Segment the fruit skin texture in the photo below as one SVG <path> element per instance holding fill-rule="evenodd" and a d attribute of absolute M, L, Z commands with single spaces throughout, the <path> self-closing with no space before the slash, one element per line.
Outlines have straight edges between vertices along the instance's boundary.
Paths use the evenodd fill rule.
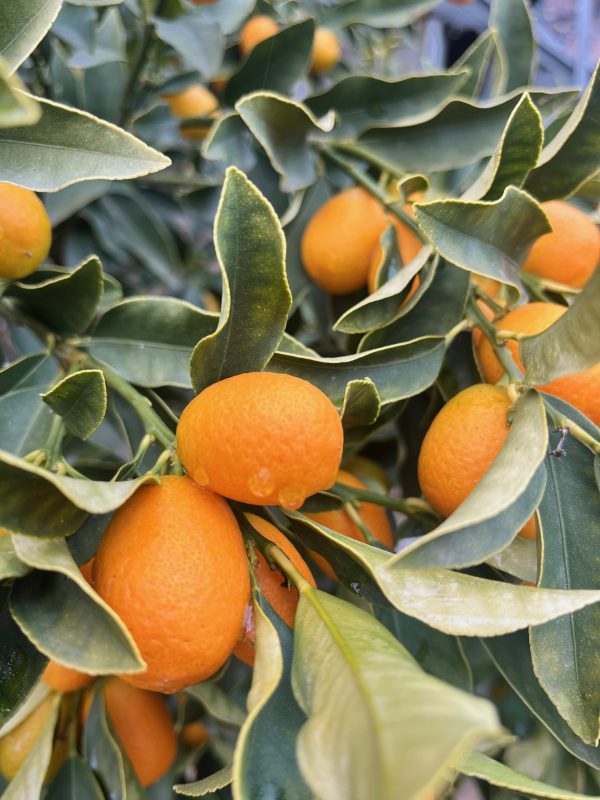
<path fill-rule="evenodd" d="M 131 686 L 119 679 L 113 678 L 107 682 L 105 689 L 106 708 L 117 735 L 142 785 L 146 787 L 158 780 L 172 765 L 176 757 L 177 743 L 173 721 L 163 699 L 157 694 Z"/>
<path fill-rule="evenodd" d="M 93 680 L 93 676 L 89 675 L 56 662 L 51 661 L 48 665 L 43 675 L 43 681 L 52 689 L 59 692 L 70 692 L 78 690 L 89 684 Z"/>
<path fill-rule="evenodd" d="M 34 272 L 47 257 L 50 249 L 52 234 L 51 222 L 44 206 L 36 194 L 27 189 L 7 183 L 0 183 L 0 280 L 16 280 L 27 276 Z"/>
<path fill-rule="evenodd" d="M 277 33 L 279 29 L 275 20 L 268 16 L 264 15 L 257 15 L 252 17 L 246 22 L 241 31 L 239 44 L 240 50 L 243 55 L 247 55 L 253 50 L 256 45 Z"/>
<path fill-rule="evenodd" d="M 43 701 L 14 729 L 0 739 L 0 771 L 9 782 L 14 778 L 39 737 L 46 722 L 52 710 L 54 695 L 50 695 Z"/>
<path fill-rule="evenodd" d="M 523 266 L 524 271 L 557 282 L 577 288 L 583 287 L 596 268 L 600 259 L 600 231 L 590 218 L 578 208 L 561 201 L 551 201 L 540 204 L 547 215 L 554 230 L 536 240 Z"/>
<path fill-rule="evenodd" d="M 189 475 L 195 482 L 231 499 L 251 504 L 276 505 L 297 509 L 307 496 L 331 486 L 335 480 L 343 449 L 343 430 L 337 410 L 325 394 L 308 382 L 290 375 L 255 371 L 227 378 L 203 390 L 183 411 L 177 430 L 177 452 Z"/>
<path fill-rule="evenodd" d="M 103 537 L 94 562 L 94 585 L 97 592 L 118 614 L 132 634 L 148 667 L 144 673 L 122 676 L 125 681 L 137 687 L 170 693 L 207 678 L 225 663 L 239 638 L 249 594 L 249 572 L 242 536 L 232 512 L 222 498 L 197 486 L 187 477 L 167 476 L 158 484 L 142 486 L 114 515 Z"/>
<path fill-rule="evenodd" d="M 334 32 L 327 28 L 323 27 L 317 27 L 314 36 L 311 66 L 311 71 L 315 74 L 320 75 L 326 73 L 330 70 L 339 62 L 341 55 L 341 46 Z"/>
<path fill-rule="evenodd" d="M 570 403 L 591 419 L 596 425 L 600 425 L 600 362 L 589 369 L 561 377 L 539 388 Z M 535 302 L 517 307 L 494 323 L 498 329 L 517 333 L 536 334 L 546 329 L 565 313 L 566 307 L 553 303 Z M 481 336 L 476 344 L 476 354 L 481 373 L 487 383 L 496 383 L 504 372 L 486 336 Z M 520 368 L 524 369 L 519 355 L 519 342 L 508 341 L 507 345 Z"/>
<path fill-rule="evenodd" d="M 180 119 L 199 116 L 215 116 L 219 106 L 218 100 L 212 92 L 201 84 L 193 84 L 180 92 L 162 96 L 169 105 L 172 115 Z M 182 130 L 183 135 L 193 139 L 203 138 L 209 130 L 210 125 L 199 125 L 199 126 Z"/>
<path fill-rule="evenodd" d="M 382 507 L 372 503 L 361 502 L 358 511 L 363 521 L 377 540 L 391 549 L 394 543 L 392 531 L 386 512 Z M 330 511 L 319 512 L 305 515 L 318 523 L 352 539 L 364 542 L 365 538 L 361 530 L 344 510 L 335 509 Z M 336 482 L 358 489 L 367 490 L 366 486 L 352 474 L 340 469 Z M 336 579 L 336 575 L 327 561 L 318 553 L 310 551 L 312 558 L 323 571 L 332 578 Z"/>
<path fill-rule="evenodd" d="M 287 588 L 284 574 L 278 569 L 272 570 L 264 556 L 257 549 L 256 554 L 258 563 L 254 568 L 254 573 L 261 591 L 272 608 L 290 628 L 294 628 L 296 611 L 300 595 L 294 586 Z M 255 529 L 267 539 L 277 545 L 291 561 L 295 567 L 312 586 L 316 588 L 316 583 L 311 571 L 299 552 L 284 534 L 279 531 L 274 525 L 254 514 L 246 514 L 246 518 Z M 240 659 L 251 666 L 254 662 L 254 628 L 245 632 L 245 638 L 237 644 L 233 652 Z"/>
<path fill-rule="evenodd" d="M 330 294 L 339 295 L 348 294 L 358 290 L 366 285 L 373 252 L 387 224 L 386 214 L 380 203 L 360 187 L 353 187 L 336 194 L 317 210 L 304 231 L 301 246 L 302 261 L 307 273 L 318 286 Z"/>

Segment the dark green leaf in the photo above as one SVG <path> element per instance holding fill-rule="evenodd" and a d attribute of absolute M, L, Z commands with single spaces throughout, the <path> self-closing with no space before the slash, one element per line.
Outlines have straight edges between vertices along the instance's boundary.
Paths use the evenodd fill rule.
<path fill-rule="evenodd" d="M 190 12 L 168 20 L 157 17 L 153 20 L 157 36 L 164 42 L 173 47 L 183 59 L 184 63 L 197 70 L 205 80 L 215 77 L 221 64 L 224 47 L 224 39 L 220 27 L 217 22 L 209 22 L 199 9 L 200 13 Z"/>
<path fill-rule="evenodd" d="M 490 26 L 494 31 L 499 54 L 501 74 L 496 92 L 500 94 L 529 84 L 533 72 L 535 47 L 532 22 L 526 0 L 493 0 L 490 18 Z"/>
<path fill-rule="evenodd" d="M 213 718 L 221 722 L 238 727 L 242 725 L 246 717 L 246 715 L 240 706 L 220 687 L 211 681 L 207 681 L 185 688 L 186 693 L 200 703 Z"/>
<path fill-rule="evenodd" d="M 11 284 L 7 293 L 18 300 L 54 331 L 61 334 L 73 334 L 82 333 L 91 322 L 102 297 L 103 287 L 102 266 L 97 256 L 92 256 L 72 271 L 60 270 L 46 270 L 36 273 L 28 280 Z"/>
<path fill-rule="evenodd" d="M 63 0 L 16 0 L 3 5 L 0 22 L 0 57 L 5 60 L 10 70 L 14 72 L 34 49 L 49 29 L 57 16 Z"/>
<path fill-rule="evenodd" d="M 329 9 L 324 16 L 324 24 L 335 27 L 357 23 L 364 23 L 373 27 L 403 27 L 418 19 L 436 5 L 436 0 L 403 0 L 402 4 L 395 0 L 347 0 L 337 4 Z"/>
<path fill-rule="evenodd" d="M 315 26 L 314 20 L 309 18 L 285 28 L 255 46 L 242 64 L 240 68 L 228 81 L 224 95 L 227 104 L 232 105 L 242 96 L 253 91 L 272 91 L 287 95 L 300 78 L 306 74 L 311 59 L 313 38 Z"/>
<path fill-rule="evenodd" d="M 72 755 L 65 762 L 50 786 L 44 800 L 104 800 L 104 796 L 101 791 L 93 772 L 87 762 L 77 755 Z"/>
<path fill-rule="evenodd" d="M 253 137 L 238 113 L 230 113 L 219 118 L 210 130 L 203 144 L 202 151 L 205 158 L 222 161 L 226 164 L 234 166 L 247 173 L 256 166 L 256 155 Z"/>
<path fill-rule="evenodd" d="M 464 70 L 451 73 L 439 73 L 428 75 L 416 75 L 396 80 L 387 80 L 365 75 L 348 75 L 323 92 L 310 97 L 304 102 L 318 118 L 331 111 L 335 111 L 339 118 L 335 131 L 336 138 L 352 137 L 371 127 L 382 125 L 395 125 L 420 122 L 433 116 L 447 103 L 450 96 L 458 94 L 468 77 L 468 72 Z"/>
<path fill-rule="evenodd" d="M 52 413 L 44 404 L 40 397 L 40 389 L 46 387 L 22 388 L 0 397 L 0 430 L 2 430 L 2 446 L 4 450 L 18 456 L 24 456 L 44 446 L 49 435 L 52 424 Z"/>
<path fill-rule="evenodd" d="M 170 160 L 128 133 L 87 113 L 44 99 L 38 99 L 42 113 L 41 119 L 35 125 L 0 129 L 0 180 L 13 182 L 36 191 L 56 191 L 79 181 L 94 179 L 123 179 L 137 177 L 161 170 L 170 164 Z"/>
<path fill-rule="evenodd" d="M 381 401 L 375 385 L 368 377 L 363 380 L 354 380 L 347 383 L 341 413 L 343 427 L 353 427 L 373 424 L 378 418 L 381 407 Z"/>
<path fill-rule="evenodd" d="M 67 430 L 74 435 L 84 440 L 88 438 L 100 425 L 106 413 L 107 401 L 106 386 L 103 373 L 99 370 L 81 370 L 67 376 L 49 391 L 41 396 L 44 402 L 57 414 L 63 418 Z"/>
<path fill-rule="evenodd" d="M 499 200 L 492 202 L 470 202 L 458 200 L 448 200 L 415 204 L 417 221 L 441 255 L 457 266 L 518 287 L 519 283 L 517 271 L 535 239 L 551 230 L 548 221 L 538 204 L 526 193 L 510 185 Z"/>
<path fill-rule="evenodd" d="M 16 360 L 0 371 L 0 395 L 22 388 L 41 385 L 50 382 L 58 371 L 58 364 L 47 352 L 31 353 Z"/>
<path fill-rule="evenodd" d="M 494 32 L 487 29 L 474 42 L 453 65 L 452 70 L 459 71 L 464 68 L 468 68 L 471 74 L 457 92 L 459 96 L 471 97 L 478 96 L 483 86 L 491 59 L 496 47 Z"/>
<path fill-rule="evenodd" d="M 582 291 L 565 313 L 551 326 L 537 335 L 527 337 L 519 344 L 519 351 L 527 371 L 525 378 L 529 383 L 542 385 L 565 375 L 588 369 L 600 362 L 600 335 L 589 335 L 600 330 L 600 270 L 596 269 Z"/>
<path fill-rule="evenodd" d="M 569 119 L 552 140 L 542 151 L 539 165 L 530 175 L 525 185 L 526 189 L 542 201 L 570 196 L 600 169 L 600 129 L 598 125 L 598 110 L 600 106 L 600 66 L 598 64 L 587 88 Z"/>
<path fill-rule="evenodd" d="M 282 338 L 291 304 L 291 297 L 285 272 L 285 241 L 279 221 L 272 207 L 254 185 L 236 167 L 230 167 L 227 172 L 215 223 L 215 245 L 223 278 L 223 293 L 219 325 L 214 333 L 200 340 L 192 354 L 190 366 L 193 386 L 197 392 L 217 381 L 236 374 L 262 369 L 275 351 Z"/>
<path fill-rule="evenodd" d="M 314 183 L 318 175 L 318 157 L 308 142 L 310 134 L 331 130 L 334 123 L 333 114 L 319 120 L 303 105 L 280 95 L 264 92 L 256 92 L 242 98 L 236 105 L 236 109 L 247 126 L 265 150 L 274 169 L 282 176 L 280 187 L 283 192 L 293 192 L 307 187 Z"/>
<path fill-rule="evenodd" d="M 44 198 L 47 211 L 53 226 L 63 222 L 74 214 L 87 206 L 110 190 L 113 181 L 102 181 L 86 181 L 49 194 Z"/>

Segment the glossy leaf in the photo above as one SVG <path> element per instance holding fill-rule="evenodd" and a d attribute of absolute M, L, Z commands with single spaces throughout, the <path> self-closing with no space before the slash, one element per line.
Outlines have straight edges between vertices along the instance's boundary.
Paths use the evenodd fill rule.
<path fill-rule="evenodd" d="M 10 600 L 11 612 L 24 633 L 49 657 L 89 674 L 128 673 L 143 671 L 144 664 L 134 640 L 116 614 L 91 588 L 75 563 L 64 540 L 51 541 L 22 536 L 13 536 L 15 549 L 20 559 L 36 570 L 14 585 Z"/>
<path fill-rule="evenodd" d="M 565 197 L 572 194 L 600 169 L 600 132 L 597 122 L 598 109 L 600 104 L 600 64 L 598 64 L 588 86 L 570 117 L 556 135 L 542 151 L 538 166 L 530 175 L 524 187 L 541 201 Z"/>
<path fill-rule="evenodd" d="M 310 358 L 277 352 L 268 364 L 269 370 L 294 375 L 309 381 L 325 392 L 336 406 L 342 407 L 348 382 L 370 378 L 375 386 L 383 405 L 417 394 L 432 384 L 437 377 L 443 357 L 444 346 L 442 341 L 433 338 L 384 348 L 354 355 L 328 358 Z"/>
<path fill-rule="evenodd" d="M 449 200 L 415 204 L 417 221 L 441 255 L 457 266 L 518 287 L 517 270 L 536 238 L 550 231 L 548 220 L 539 206 L 529 195 L 510 185 L 499 200 L 491 202 L 470 202 L 458 200 Z"/>
<path fill-rule="evenodd" d="M 15 0 L 3 6 L 0 27 L 0 56 L 6 63 L 13 73 L 34 49 L 48 31 L 58 14 L 62 4 L 62 0 Z"/>
<path fill-rule="evenodd" d="M 186 693 L 200 703 L 212 717 L 221 722 L 238 727 L 242 725 L 246 717 L 246 715 L 240 706 L 220 687 L 217 684 L 210 681 L 206 681 L 186 688 Z"/>
<path fill-rule="evenodd" d="M 226 766 L 217 772 L 207 777 L 191 783 L 183 784 L 178 784 L 173 787 L 176 794 L 193 797 L 199 797 L 211 794 L 230 785 L 232 780 L 232 771 L 231 766 Z"/>
<path fill-rule="evenodd" d="M 72 271 L 53 269 L 36 273 L 28 280 L 11 284 L 7 292 L 10 296 L 15 297 L 48 326 L 51 330 L 61 334 L 73 334 L 82 333 L 91 322 L 102 297 L 103 289 L 102 266 L 97 256 L 91 256 Z"/>
<path fill-rule="evenodd" d="M 493 0 L 490 17 L 490 26 L 494 31 L 500 58 L 501 75 L 497 89 L 498 93 L 504 93 L 520 87 L 529 85 L 534 66 L 534 52 L 535 46 L 533 32 L 533 26 L 526 0 Z"/>
<path fill-rule="evenodd" d="M 238 71 L 229 79 L 224 94 L 227 104 L 232 105 L 242 96 L 254 91 L 272 91 L 287 95 L 299 79 L 306 74 L 310 62 L 315 25 L 314 20 L 309 18 L 284 28 L 274 35 L 256 45 L 248 55 Z"/>
<path fill-rule="evenodd" d="M 84 112 L 44 99 L 39 99 L 42 115 L 36 125 L 0 129 L 0 180 L 13 182 L 36 191 L 56 191 L 79 181 L 94 179 L 128 179 L 159 171 L 170 164 L 170 160 L 125 131 Z"/>
<path fill-rule="evenodd" d="M 484 84 L 491 58 L 496 49 L 496 43 L 493 31 L 488 30 L 481 34 L 453 65 L 453 70 L 459 71 L 464 68 L 470 69 L 470 75 L 457 92 L 458 96 L 471 97 L 478 96 Z"/>
<path fill-rule="evenodd" d="M 0 395 L 23 388 L 42 385 L 51 381 L 58 370 L 58 363 L 46 352 L 30 353 L 14 361 L 0 371 Z"/>
<path fill-rule="evenodd" d="M 19 456 L 24 456 L 44 446 L 49 435 L 52 424 L 52 413 L 44 404 L 40 397 L 40 390 L 46 387 L 29 387 L 5 394 L 0 399 L 0 428 L 3 432 L 2 445 L 6 452 Z"/>
<path fill-rule="evenodd" d="M 562 745 L 569 752 L 596 769 L 600 769 L 600 748 L 585 744 L 571 729 L 559 713 L 538 682 L 532 666 L 528 637 L 525 630 L 510 635 L 486 639 L 483 643 L 499 671 L 524 703 Z"/>
<path fill-rule="evenodd" d="M 205 158 L 212 160 L 220 160 L 229 165 L 235 166 L 247 173 L 255 167 L 257 162 L 254 138 L 240 115 L 236 112 L 223 115 L 214 123 L 206 137 L 202 146 L 202 152 Z"/>
<path fill-rule="evenodd" d="M 334 123 L 333 114 L 318 119 L 303 105 L 280 95 L 264 92 L 256 92 L 242 98 L 236 105 L 236 109 L 247 126 L 265 150 L 273 167 L 281 176 L 280 189 L 285 192 L 293 192 L 310 186 L 318 177 L 318 156 L 310 145 L 308 140 L 311 134 L 330 131 Z"/>
<path fill-rule="evenodd" d="M 21 577 L 29 572 L 29 567 L 18 558 L 15 551 L 11 536 L 9 534 L 0 536 L 0 582 L 8 579 Z"/>
<path fill-rule="evenodd" d="M 591 800 L 598 800 L 598 798 L 551 786 L 547 784 L 533 779 L 526 775 L 520 773 L 500 762 L 494 760 L 482 753 L 473 752 L 458 765 L 459 771 L 463 774 L 480 779 L 492 785 L 530 796 L 545 798 L 552 800 L 583 800 L 587 798 Z"/>
<path fill-rule="evenodd" d="M 574 302 L 560 318 L 551 326 L 537 335 L 526 337 L 519 345 L 519 352 L 527 369 L 525 379 L 532 384 L 545 384 L 559 377 L 587 369 L 600 362 L 600 337 L 589 333 L 600 330 L 600 270 L 596 270 Z"/>
<path fill-rule="evenodd" d="M 346 387 L 342 408 L 340 413 L 344 427 L 352 427 L 373 424 L 379 416 L 381 408 L 381 401 L 376 386 L 370 379 L 354 380 L 349 382 Z"/>
<path fill-rule="evenodd" d="M 454 513 L 433 531 L 402 550 L 390 561 L 388 567 L 435 567 L 462 568 L 480 563 L 508 545 L 527 521 L 541 500 L 545 482 L 544 460 L 546 456 L 548 440 L 545 409 L 542 399 L 534 392 L 529 392 L 518 401 L 510 431 L 503 447 L 481 480 Z"/>
<path fill-rule="evenodd" d="M 418 19 L 435 5 L 435 0 L 404 0 L 401 4 L 395 0 L 347 0 L 347 2 L 337 4 L 326 12 L 323 23 L 334 27 L 356 23 L 362 23 L 375 27 L 403 27 Z"/>
<path fill-rule="evenodd" d="M 439 785 L 448 767 L 480 741 L 497 739 L 501 731 L 494 707 L 488 702 L 458 690 L 425 674 L 398 641 L 369 614 L 333 596 L 312 589 L 301 593 L 296 619 L 293 676 L 294 692 L 309 718 L 299 734 L 297 748 L 301 771 L 314 793 L 319 796 L 361 800 L 368 796 L 386 799 L 421 797 L 425 790 Z"/>
<path fill-rule="evenodd" d="M 285 272 L 285 241 L 279 221 L 271 205 L 245 175 L 232 166 L 228 169 L 215 222 L 215 245 L 223 279 L 223 293 L 219 323 L 214 333 L 201 339 L 192 353 L 190 367 L 194 389 L 198 392 L 215 382 L 239 373 L 262 369 L 275 351 L 283 336 L 291 303 L 291 297 Z"/>
<path fill-rule="evenodd" d="M 172 19 L 164 19 L 156 16 L 153 21 L 157 36 L 164 42 L 173 47 L 178 54 L 183 58 L 184 63 L 196 70 L 206 80 L 214 77 L 217 73 L 221 64 L 224 47 L 224 39 L 218 22 L 208 22 L 203 14 L 191 12 L 182 14 Z"/>
<path fill-rule="evenodd" d="M 26 700 L 28 696 L 37 683 L 47 663 L 46 657 L 38 651 L 24 635 L 13 619 L 9 612 L 8 604 L 3 595 L 0 599 L 1 605 L 0 614 L 0 728 L 13 717 Z"/>
<path fill-rule="evenodd" d="M 49 194 L 45 197 L 45 206 L 53 226 L 56 226 L 87 206 L 110 190 L 113 181 L 87 181 L 70 186 L 60 191 Z"/>
<path fill-rule="evenodd" d="M 541 151 L 544 134 L 540 115 L 527 93 L 525 93 L 508 120 L 497 149 L 479 178 L 461 198 L 468 200 L 498 200 L 509 185 L 521 186 L 529 173 L 535 166 Z"/>
<path fill-rule="evenodd" d="M 346 137 L 351 138 L 368 128 L 380 125 L 396 125 L 409 122 L 413 124 L 434 116 L 452 95 L 458 94 L 468 77 L 468 71 L 424 75 L 414 75 L 397 80 L 388 80 L 366 75 L 350 75 L 344 77 L 330 88 L 307 99 L 305 103 L 315 115 L 320 117 L 334 110 L 339 118 L 335 131 L 336 138 Z"/>
<path fill-rule="evenodd" d="M 100 319 L 94 330 L 88 349 L 93 356 L 113 367 L 123 377 L 140 386 L 155 387 L 169 385 L 190 387 L 189 362 L 192 349 L 199 340 L 214 332 L 218 321 L 216 314 L 199 309 L 187 302 L 173 298 L 139 296 L 121 301 L 107 310 Z"/>
<path fill-rule="evenodd" d="M 62 766 L 49 788 L 45 800 L 104 800 L 104 796 L 92 771 L 87 762 L 77 755 L 71 755 Z"/>
<path fill-rule="evenodd" d="M 593 473 L 593 454 L 579 441 L 572 438 L 568 445 L 568 456 L 563 458 L 547 457 L 548 482 L 540 508 L 540 522 L 543 545 L 539 581 L 539 585 L 545 588 L 575 589 L 596 587 L 598 563 L 596 543 L 600 532 L 600 497 Z M 600 738 L 600 695 L 596 678 L 597 656 L 595 633 L 600 623 L 600 607 L 593 606 L 530 630 L 531 655 L 535 673 L 541 685 L 572 729 L 588 744 L 597 745 Z"/>
<path fill-rule="evenodd" d="M 296 752 L 296 737 L 306 718 L 292 694 L 291 675 L 293 648 L 293 633 L 260 596 L 254 603 L 256 632 L 256 659 L 248 702 L 249 714 L 241 730 L 234 756 L 233 771 L 233 795 L 236 800 L 251 800 L 264 792 L 265 786 L 277 787 L 277 792 L 290 800 L 311 800 L 313 795 L 300 775 Z"/>
<path fill-rule="evenodd" d="M 17 773 L 5 791 L 2 796 L 3 800 L 37 800 L 41 795 L 44 780 L 51 756 L 53 737 L 58 715 L 60 700 L 60 696 L 56 695 L 51 702 L 51 710 L 36 740 Z"/>
<path fill-rule="evenodd" d="M 107 405 L 107 397 L 106 386 L 103 373 L 99 370 L 81 370 L 66 377 L 49 391 L 41 396 L 44 402 L 57 414 L 63 418 L 67 430 L 74 435 L 84 440 L 97 430 L 105 416 Z"/>
<path fill-rule="evenodd" d="M 17 76 L 11 76 L 5 63 L 0 57 L 0 128 L 7 127 L 14 127 L 22 125 L 29 125 L 37 122 L 41 114 L 40 108 L 35 100 L 22 92 L 23 85 Z"/>

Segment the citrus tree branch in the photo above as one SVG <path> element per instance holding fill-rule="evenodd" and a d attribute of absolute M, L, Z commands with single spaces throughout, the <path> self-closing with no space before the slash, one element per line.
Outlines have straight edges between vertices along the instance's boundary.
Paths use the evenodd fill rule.
<path fill-rule="evenodd" d="M 501 365 L 511 381 L 518 383 L 522 383 L 523 377 L 522 373 L 513 358 L 511 353 L 504 344 L 498 342 L 497 331 L 495 327 L 487 318 L 475 301 L 473 295 L 469 295 L 467 304 L 469 311 L 474 318 L 476 324 L 488 339 Z"/>

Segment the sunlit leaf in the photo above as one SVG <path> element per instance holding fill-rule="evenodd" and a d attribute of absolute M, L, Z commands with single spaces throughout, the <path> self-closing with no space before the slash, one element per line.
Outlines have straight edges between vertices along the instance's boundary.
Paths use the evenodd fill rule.
<path fill-rule="evenodd" d="M 58 14 L 62 4 L 62 0 L 13 0 L 4 4 L 0 13 L 0 56 L 7 64 L 13 73 L 34 49 L 48 31 Z"/>
<path fill-rule="evenodd" d="M 490 18 L 490 26 L 494 31 L 499 54 L 501 75 L 497 87 L 497 93 L 507 92 L 529 84 L 533 72 L 535 48 L 533 32 L 533 25 L 526 0 L 496 0 L 492 4 Z"/>

